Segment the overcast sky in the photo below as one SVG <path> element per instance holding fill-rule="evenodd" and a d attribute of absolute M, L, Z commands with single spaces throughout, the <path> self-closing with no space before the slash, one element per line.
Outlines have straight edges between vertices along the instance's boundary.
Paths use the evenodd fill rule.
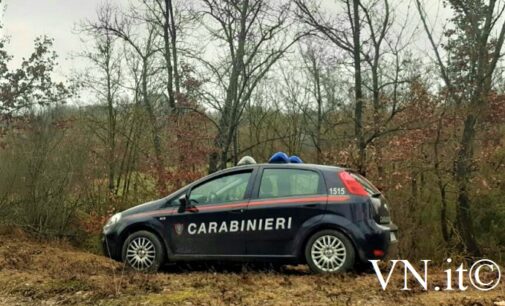
<path fill-rule="evenodd" d="M 59 62 L 66 68 L 62 71 L 66 73 L 79 64 L 77 60 L 71 60 L 71 53 L 79 50 L 81 43 L 77 35 L 72 34 L 76 22 L 88 18 L 93 18 L 95 14 L 95 8 L 104 0 L 2 0 L 7 6 L 3 19 L 4 27 L 4 34 L 10 37 L 10 42 L 7 48 L 8 52 L 15 57 L 11 65 L 17 65 L 23 57 L 29 56 L 33 50 L 33 41 L 37 36 L 46 35 L 55 39 L 54 48 L 59 56 Z"/>
<path fill-rule="evenodd" d="M 46 35 L 55 39 L 54 48 L 59 56 L 60 69 L 58 70 L 59 76 L 62 80 L 64 75 L 84 64 L 78 59 L 72 59 L 72 54 L 81 49 L 82 44 L 78 36 L 73 33 L 76 23 L 85 19 L 94 19 L 96 7 L 105 0 L 1 0 L 7 6 L 3 20 L 4 28 L 3 33 L 11 38 L 7 48 L 8 52 L 15 57 L 10 66 L 16 67 L 24 57 L 29 56 L 33 49 L 33 41 L 37 36 Z M 437 15 L 440 0 L 425 0 L 426 6 L 431 18 Z M 402 0 L 394 0 L 389 3 L 401 3 L 400 7 L 413 2 Z M 334 0 L 323 0 L 325 5 L 334 5 Z M 411 6 L 410 16 L 416 17 L 415 7 Z M 110 0 L 123 4 L 129 0 Z M 420 40 L 424 39 L 424 34 Z"/>

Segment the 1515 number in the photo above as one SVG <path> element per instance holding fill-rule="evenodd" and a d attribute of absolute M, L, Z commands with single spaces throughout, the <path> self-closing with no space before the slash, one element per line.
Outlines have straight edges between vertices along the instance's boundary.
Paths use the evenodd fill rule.
<path fill-rule="evenodd" d="M 333 188 L 329 188 L 329 194 L 332 195 L 345 195 L 346 193 L 346 192 L 345 188 L 341 187 L 331 187 Z"/>

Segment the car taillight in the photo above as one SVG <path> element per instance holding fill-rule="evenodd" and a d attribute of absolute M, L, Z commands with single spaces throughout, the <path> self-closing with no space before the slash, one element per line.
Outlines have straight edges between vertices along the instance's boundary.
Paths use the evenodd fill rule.
<path fill-rule="evenodd" d="M 349 193 L 354 195 L 363 196 L 367 196 L 368 194 L 361 184 L 353 177 L 348 172 L 344 171 L 343 171 L 339 173 L 339 176 L 342 182 Z"/>

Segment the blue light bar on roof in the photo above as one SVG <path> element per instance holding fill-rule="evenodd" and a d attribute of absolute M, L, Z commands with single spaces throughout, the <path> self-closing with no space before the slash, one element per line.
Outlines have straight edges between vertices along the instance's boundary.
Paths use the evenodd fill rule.
<path fill-rule="evenodd" d="M 289 157 L 289 162 L 292 163 L 303 163 L 303 162 L 300 157 L 299 157 L 295 155 Z"/>
<path fill-rule="evenodd" d="M 290 157 L 285 153 L 283 152 L 277 152 L 271 156 L 268 162 L 269 163 L 285 164 L 290 163 L 303 163 L 303 162 L 300 157 L 294 155 Z"/>
<path fill-rule="evenodd" d="M 289 158 L 287 154 L 283 152 L 278 152 L 274 154 L 273 154 L 269 160 L 268 163 L 289 163 Z"/>

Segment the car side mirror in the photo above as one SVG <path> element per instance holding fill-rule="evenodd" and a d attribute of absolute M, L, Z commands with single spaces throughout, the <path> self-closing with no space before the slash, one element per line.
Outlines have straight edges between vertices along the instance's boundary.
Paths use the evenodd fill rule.
<path fill-rule="evenodd" d="M 180 196 L 178 200 L 179 200 L 180 205 L 179 206 L 178 212 L 180 213 L 185 212 L 189 202 L 188 195 L 186 193 L 181 196 Z"/>

